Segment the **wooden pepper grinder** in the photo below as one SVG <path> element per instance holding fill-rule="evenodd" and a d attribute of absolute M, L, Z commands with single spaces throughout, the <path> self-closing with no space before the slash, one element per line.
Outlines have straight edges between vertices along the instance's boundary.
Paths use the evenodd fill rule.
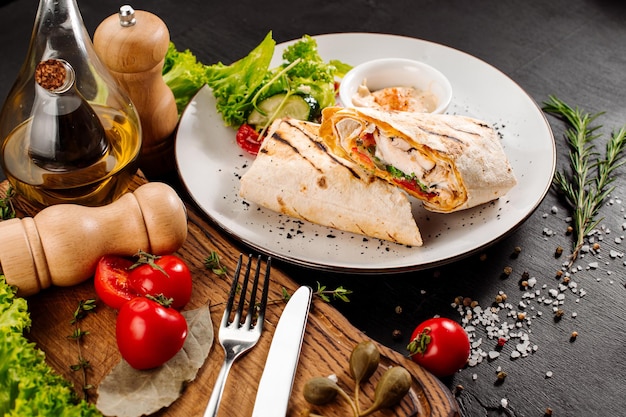
<path fill-rule="evenodd" d="M 75 285 L 93 276 L 99 259 L 105 255 L 132 256 L 140 250 L 154 254 L 166 254 L 176 252 L 183 244 L 187 235 L 187 215 L 185 206 L 174 190 L 164 183 L 155 182 L 142 185 L 132 193 L 127 193 L 109 205 L 98 207 L 89 207 L 71 204 L 60 204 L 47 207 L 33 217 L 16 218 L 0 222 L 0 267 L 8 284 L 17 286 L 19 296 L 29 296 L 52 285 L 65 286 Z"/>
<path fill-rule="evenodd" d="M 130 5 L 123 5 L 118 14 L 109 16 L 98 26 L 94 34 L 93 43 L 97 54 L 128 94 L 138 112 L 142 128 L 142 145 L 138 167 L 150 178 L 161 177 L 175 168 L 173 133 L 179 120 L 174 95 L 162 78 L 163 67 L 170 40 L 168 29 L 163 21 L 155 15 L 146 11 L 134 10 Z"/>

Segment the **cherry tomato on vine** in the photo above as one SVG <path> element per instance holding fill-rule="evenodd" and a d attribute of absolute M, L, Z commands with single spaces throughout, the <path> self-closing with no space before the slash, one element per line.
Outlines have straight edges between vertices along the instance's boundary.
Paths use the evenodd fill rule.
<path fill-rule="evenodd" d="M 154 300 L 144 297 L 137 297 L 125 303 L 118 312 L 116 323 L 116 341 L 121 355 L 133 368 L 141 370 L 154 368 L 160 366 L 175 356 L 183 346 L 188 332 L 188 327 L 185 319 L 180 312 L 173 308 L 165 306 Z"/>
<path fill-rule="evenodd" d="M 172 302 L 171 306 L 176 309 L 182 309 L 190 300 L 192 293 L 192 278 L 190 270 L 184 261 L 179 257 L 175 255 L 170 255 L 156 256 L 140 251 L 138 261 L 130 267 L 128 278 L 130 287 L 136 291 L 139 295 L 150 295 L 155 296 L 162 295 L 167 298 L 171 298 Z"/>
<path fill-rule="evenodd" d="M 138 261 L 123 257 L 110 255 L 103 256 L 98 262 L 94 278 L 95 289 L 100 299 L 109 306 L 116 309 L 120 309 L 124 303 L 138 296 L 150 295 L 155 297 L 161 295 L 172 300 L 172 308 L 181 309 L 189 302 L 192 292 L 192 278 L 190 270 L 184 261 L 175 255 L 156 256 L 140 251 L 137 255 Z"/>
<path fill-rule="evenodd" d="M 244 150 L 250 153 L 250 154 L 257 155 L 263 140 L 262 139 L 257 131 L 251 126 L 247 124 L 242 124 L 237 131 L 236 136 L 236 141 L 239 146 Z"/>
<path fill-rule="evenodd" d="M 99 298 L 107 305 L 118 310 L 125 303 L 139 294 L 130 286 L 128 279 L 128 270 L 133 264 L 133 260 L 117 256 L 111 256 L 107 255 L 102 257 L 97 264 L 94 280 L 94 287 Z"/>
<path fill-rule="evenodd" d="M 453 374 L 465 366 L 470 353 L 470 345 L 469 338 L 465 330 L 456 322 L 450 319 L 437 317 L 429 319 L 418 325 L 413 332 L 410 343 L 407 348 L 412 359 L 437 377 L 445 377 Z"/>

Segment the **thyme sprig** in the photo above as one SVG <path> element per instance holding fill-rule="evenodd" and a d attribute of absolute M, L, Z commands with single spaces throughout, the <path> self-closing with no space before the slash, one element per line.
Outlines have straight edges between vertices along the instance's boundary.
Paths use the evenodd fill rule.
<path fill-rule="evenodd" d="M 89 395 L 89 390 L 93 389 L 94 385 L 87 383 L 87 371 L 91 366 L 90 362 L 83 356 L 82 349 L 82 342 L 85 336 L 89 335 L 89 331 L 83 330 L 80 326 L 80 321 L 84 319 L 87 315 L 95 310 L 96 306 L 96 299 L 90 299 L 86 300 L 80 300 L 78 306 L 74 312 L 70 324 L 74 327 L 71 335 L 67 336 L 68 339 L 76 342 L 78 353 L 78 362 L 69 366 L 72 371 L 80 371 L 82 374 L 82 381 L 83 379 L 82 389 L 85 401 L 87 400 Z"/>
<path fill-rule="evenodd" d="M 15 195 L 15 192 L 12 186 L 9 186 L 4 197 L 0 199 L 0 220 L 7 220 L 15 217 L 16 213 L 15 209 L 13 205 L 13 199 Z"/>
<path fill-rule="evenodd" d="M 204 264 L 207 269 L 209 269 L 218 276 L 222 276 L 227 274 L 227 268 L 221 264 L 219 254 L 215 251 L 211 251 L 208 257 L 204 258 Z"/>
<path fill-rule="evenodd" d="M 613 191 L 614 171 L 624 164 L 623 152 L 626 147 L 626 126 L 612 133 L 606 145 L 604 158 L 596 151 L 594 141 L 602 136 L 596 131 L 602 126 L 593 124 L 597 118 L 605 113 L 589 114 L 578 108 L 573 108 L 551 95 L 549 101 L 544 103 L 543 110 L 559 117 L 566 122 L 569 126 L 565 134 L 569 147 L 570 169 L 566 171 L 556 172 L 552 182 L 564 197 L 573 212 L 573 225 L 575 240 L 570 258 L 569 266 L 571 267 L 577 258 L 584 243 L 585 236 L 592 232 L 602 219 L 596 217 L 604 201 Z"/>
<path fill-rule="evenodd" d="M 333 300 L 340 300 L 344 302 L 350 302 L 348 295 L 353 293 L 352 291 L 344 288 L 343 286 L 336 287 L 335 289 L 328 289 L 326 285 L 321 285 L 318 281 L 317 283 L 317 287 L 312 295 L 318 297 L 323 301 L 329 303 Z M 282 287 L 282 298 L 285 302 L 289 300 L 291 296 L 285 287 Z"/>
<path fill-rule="evenodd" d="M 345 302 L 350 302 L 348 295 L 352 294 L 352 291 L 347 289 L 342 286 L 339 286 L 334 289 L 328 289 L 326 285 L 322 285 L 317 281 L 317 288 L 312 294 L 325 302 L 331 302 L 331 300 L 339 300 Z M 203 262 L 206 268 L 211 270 L 215 274 L 219 276 L 228 276 L 228 270 L 221 262 L 219 254 L 215 251 L 211 251 L 208 257 L 205 258 Z M 285 287 L 281 287 L 281 298 L 277 300 L 269 300 L 267 304 L 273 304 L 279 302 L 287 302 L 291 296 Z M 225 303 L 212 304 L 212 307 L 218 306 Z"/>

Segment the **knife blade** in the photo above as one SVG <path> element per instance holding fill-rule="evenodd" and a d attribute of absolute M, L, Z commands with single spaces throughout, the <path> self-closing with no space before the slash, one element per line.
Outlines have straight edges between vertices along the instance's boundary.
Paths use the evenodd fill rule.
<path fill-rule="evenodd" d="M 259 385 L 253 410 L 252 417 L 277 417 L 286 415 L 288 405 L 294 380 L 307 321 L 312 294 L 312 289 L 307 286 L 301 286 L 290 298 L 280 317 L 276 330 L 273 336 L 269 351 Z"/>

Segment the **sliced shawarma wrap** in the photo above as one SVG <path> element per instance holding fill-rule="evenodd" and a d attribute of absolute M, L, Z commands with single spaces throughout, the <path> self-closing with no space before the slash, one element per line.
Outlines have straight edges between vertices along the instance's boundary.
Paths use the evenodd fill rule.
<path fill-rule="evenodd" d="M 476 206 L 504 196 L 516 183 L 516 179 L 494 129 L 484 122 L 465 116 L 403 112 L 391 112 L 365 108 L 354 109 L 334 107 L 324 109 L 320 133 L 322 139 L 334 153 L 353 160 L 374 174 L 400 187 L 422 201 L 426 209 L 437 212 L 452 212 Z"/>
<path fill-rule="evenodd" d="M 411 206 L 406 194 L 399 189 L 369 173 L 353 162 L 333 155 L 318 137 L 319 125 L 287 118 L 277 120 L 272 124 L 256 158 L 240 181 L 240 195 L 246 200 L 268 209 L 317 224 L 410 246 L 421 246 L 423 241 L 411 211 Z"/>

